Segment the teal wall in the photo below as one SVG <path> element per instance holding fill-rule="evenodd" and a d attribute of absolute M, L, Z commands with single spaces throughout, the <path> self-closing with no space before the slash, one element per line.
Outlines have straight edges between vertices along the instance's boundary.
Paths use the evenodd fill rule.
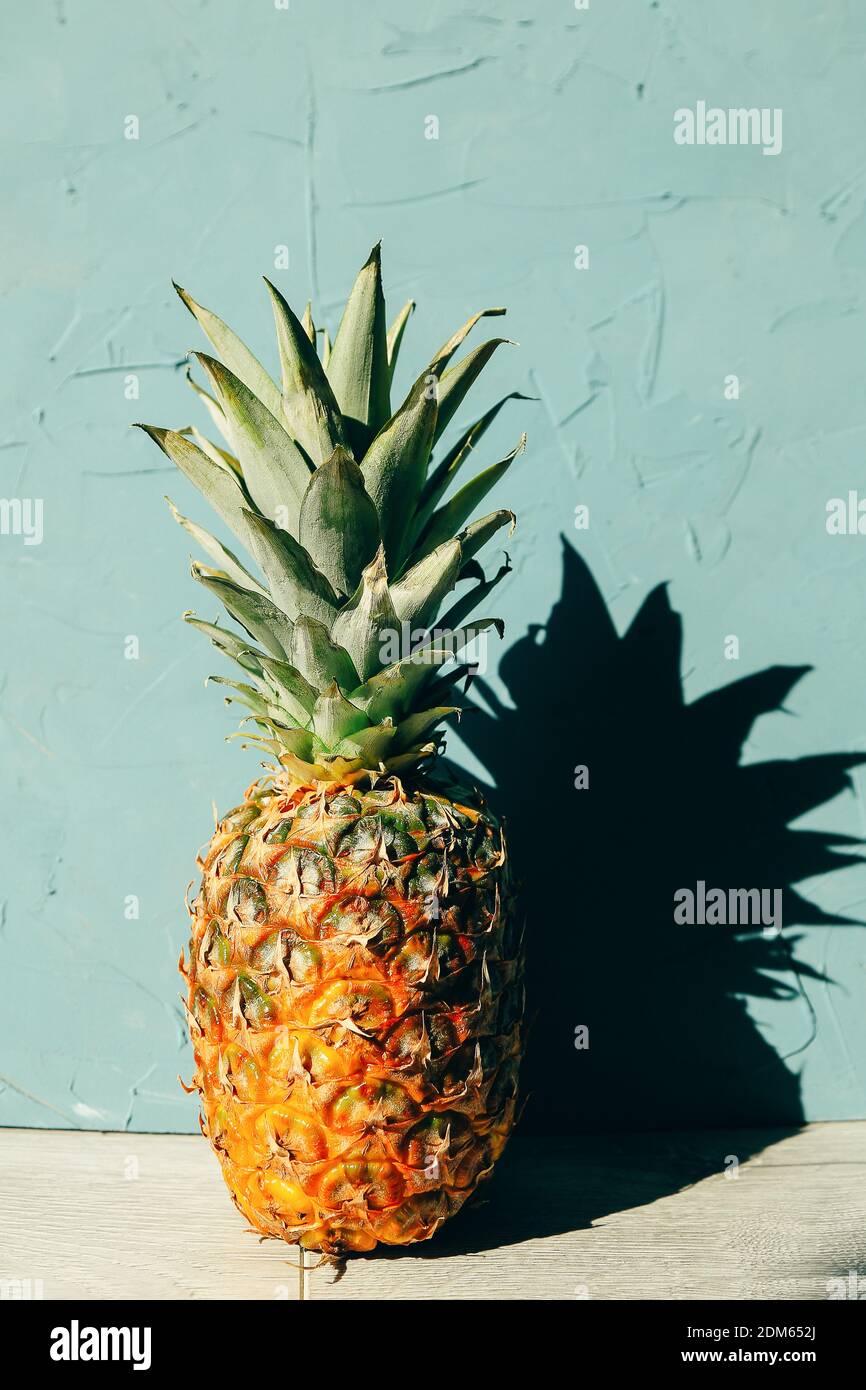
<path fill-rule="evenodd" d="M 257 772 L 256 756 L 222 740 L 231 725 L 215 690 L 203 689 L 212 659 L 177 616 L 201 599 L 187 575 L 188 546 L 161 498 L 205 519 L 192 494 L 129 421 L 203 424 L 180 371 L 197 330 L 170 288 L 172 276 L 227 318 L 261 353 L 270 353 L 270 312 L 259 276 L 273 275 L 294 304 L 312 295 L 331 328 L 355 270 L 381 235 L 389 303 L 419 300 L 404 349 L 406 373 L 475 308 L 505 302 L 517 348 L 500 349 L 476 405 L 517 386 L 539 400 L 508 406 L 491 434 L 490 457 L 527 429 L 530 447 L 494 500 L 520 513 L 500 605 L 509 625 L 503 651 L 548 616 L 562 589 L 560 533 L 572 540 L 588 569 L 574 569 L 541 698 L 494 678 L 489 696 L 521 704 L 539 752 L 536 771 L 508 741 L 509 717 L 463 761 L 538 813 L 521 821 L 530 901 L 543 890 L 548 910 L 529 918 L 557 1005 L 545 1014 L 564 1123 L 829 1119 L 866 1114 L 866 944 L 858 920 L 866 915 L 866 872 L 850 844 L 834 862 L 829 839 L 863 834 L 866 537 L 827 535 L 826 501 L 866 486 L 866 86 L 866 8 L 840 0 L 594 0 L 581 12 L 570 1 L 292 0 L 284 13 L 269 0 L 33 0 L 2 12 L 2 496 L 44 499 L 43 544 L 1 535 L 3 832 L 0 841 L 2 1008 L 0 1123 L 192 1131 L 196 1107 L 175 1082 L 191 1072 L 175 964 L 186 935 L 183 895 L 216 803 L 225 810 Z M 701 935 L 698 961 L 655 934 L 635 866 L 660 835 L 687 884 L 725 841 L 730 884 L 772 874 L 786 818 L 807 834 L 786 838 L 787 946 L 775 954 L 725 942 L 725 964 Z M 698 102 L 783 109 L 783 152 L 674 144 L 673 111 Z M 814 667 L 801 681 L 782 676 L 720 720 L 668 718 L 678 699 L 677 660 L 687 703 L 770 667 Z M 616 642 L 661 582 L 684 632 L 681 658 L 662 590 L 632 645 Z M 594 757 L 619 777 L 570 791 L 571 767 Z M 770 763 L 765 803 L 734 769 Z M 568 1038 L 590 1019 L 593 1080 Z M 612 704 L 610 654 L 628 648 Z M 274 272 L 274 246 L 289 246 L 290 269 Z M 671 766 L 693 775 L 672 798 Z M 589 530 L 574 530 L 576 505 L 589 506 Z M 140 140 L 124 139 L 126 116 L 139 116 Z M 575 245 L 589 246 L 589 269 L 574 268 Z M 140 379 L 140 400 L 125 399 L 127 373 Z M 727 375 L 740 377 L 740 399 L 724 398 Z M 124 659 L 129 635 L 140 640 L 140 660 Z M 141 900 L 138 921 L 124 916 L 129 894 Z M 439 117 L 439 140 L 425 139 L 427 116 Z M 739 638 L 739 659 L 725 658 L 727 636 Z M 633 1049 L 621 1040 L 642 1009 Z M 698 1051 L 708 1069 L 681 1068 Z"/>

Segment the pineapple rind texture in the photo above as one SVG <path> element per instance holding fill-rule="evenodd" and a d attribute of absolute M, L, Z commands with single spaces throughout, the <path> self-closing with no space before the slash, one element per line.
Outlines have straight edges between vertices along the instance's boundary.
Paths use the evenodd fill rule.
<path fill-rule="evenodd" d="M 503 833 L 494 816 L 470 793 L 384 778 L 372 787 L 300 781 L 280 775 L 252 785 L 243 804 L 221 820 L 201 864 L 203 882 L 194 906 L 187 979 L 188 1005 L 205 1132 L 216 1152 L 235 1204 L 257 1231 L 330 1254 L 425 1240 L 474 1193 L 505 1146 L 515 1115 L 523 993 L 522 952 L 513 908 Z"/>

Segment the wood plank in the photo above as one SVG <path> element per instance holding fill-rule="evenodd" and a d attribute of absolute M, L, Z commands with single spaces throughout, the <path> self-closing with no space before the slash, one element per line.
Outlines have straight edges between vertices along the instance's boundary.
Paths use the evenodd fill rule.
<path fill-rule="evenodd" d="M 299 1274 L 297 1250 L 250 1234 L 225 1193 L 217 1165 L 204 1141 L 190 1136 L 0 1130 L 0 1280 L 41 1280 L 45 1298 L 298 1299 L 303 1276 L 305 1297 L 317 1299 L 753 1299 L 826 1299 L 828 1278 L 866 1273 L 866 1122 L 809 1125 L 798 1131 L 747 1131 L 514 1140 L 484 1198 L 428 1243 L 349 1259 L 343 1272 L 323 1264 Z"/>

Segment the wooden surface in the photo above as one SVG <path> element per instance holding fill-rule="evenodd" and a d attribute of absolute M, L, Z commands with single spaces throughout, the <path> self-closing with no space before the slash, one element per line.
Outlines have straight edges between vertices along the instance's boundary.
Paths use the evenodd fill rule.
<path fill-rule="evenodd" d="M 300 1272 L 296 1249 L 249 1234 L 229 1199 L 207 1143 L 198 1137 L 0 1130 L 0 1280 L 40 1281 L 44 1298 L 256 1299 L 352 1299 L 826 1299 L 828 1280 L 857 1272 L 866 1279 L 866 1122 L 811 1125 L 802 1129 L 584 1138 L 546 1142 L 515 1139 L 478 1208 L 467 1210 L 428 1244 L 348 1260 L 342 1272 L 326 1265 Z"/>

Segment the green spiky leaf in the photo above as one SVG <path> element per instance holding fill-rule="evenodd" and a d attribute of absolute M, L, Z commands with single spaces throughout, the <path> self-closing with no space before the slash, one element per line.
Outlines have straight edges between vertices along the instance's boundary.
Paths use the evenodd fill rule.
<path fill-rule="evenodd" d="M 338 599 L 326 577 L 315 565 L 307 551 L 290 534 L 280 531 L 268 521 L 254 513 L 245 510 L 243 518 L 246 522 L 250 548 L 267 579 L 272 599 L 293 620 L 302 612 L 327 624 L 333 620 L 338 608 Z"/>
<path fill-rule="evenodd" d="M 465 431 L 430 474 L 423 489 L 415 521 L 416 534 L 420 534 L 441 499 L 455 479 L 459 471 L 471 456 L 478 444 L 505 404 L 512 399 L 533 399 L 518 392 L 512 392 L 501 399 Z"/>
<path fill-rule="evenodd" d="M 444 542 L 405 573 L 391 588 L 391 597 L 398 620 L 408 623 L 410 627 L 425 626 L 434 618 L 444 597 L 455 586 L 462 562 L 461 544 L 456 538 Z"/>
<path fill-rule="evenodd" d="M 327 329 L 322 329 L 322 351 L 321 358 L 323 368 L 327 369 L 329 365 L 332 345 L 329 333 Z"/>
<path fill-rule="evenodd" d="M 330 383 L 306 331 L 277 288 L 265 279 L 272 300 L 282 372 L 282 414 L 292 435 L 316 466 L 328 459 L 339 444 L 349 448 L 350 442 Z"/>
<path fill-rule="evenodd" d="M 500 306 L 479 311 L 468 319 L 442 346 L 433 358 L 433 363 L 437 368 L 440 374 L 476 324 L 483 318 L 504 315 L 507 311 Z"/>
<path fill-rule="evenodd" d="M 340 610 L 331 627 L 331 638 L 347 651 L 362 681 L 366 679 L 383 664 L 380 655 L 384 639 L 397 635 L 399 625 L 389 591 L 384 553 L 381 545 L 374 559 L 364 570 L 360 584 L 347 604 Z"/>
<path fill-rule="evenodd" d="M 393 385 L 393 378 L 403 338 L 408 321 L 416 306 L 414 300 L 409 300 L 400 311 L 389 328 L 387 336 L 387 351 L 389 371 L 389 384 Z"/>
<path fill-rule="evenodd" d="M 296 717 L 305 718 L 312 715 L 317 699 L 317 691 L 290 662 L 262 657 L 261 662 L 264 676 L 273 693 L 284 706 L 295 712 Z"/>
<path fill-rule="evenodd" d="M 435 726 L 453 714 L 460 714 L 460 706 L 447 705 L 449 706 L 439 706 L 418 712 L 401 721 L 397 728 L 397 735 L 394 746 L 394 752 L 402 752 L 414 746 L 433 730 Z"/>
<path fill-rule="evenodd" d="M 309 763 L 313 761 L 313 732 L 298 728 L 288 728 L 272 725 L 277 740 L 282 748 L 304 763 Z"/>
<path fill-rule="evenodd" d="M 190 438 L 213 462 L 226 468 L 237 479 L 243 482 L 243 474 L 238 460 L 234 455 L 214 444 L 208 439 L 193 425 L 179 432 Z"/>
<path fill-rule="evenodd" d="M 359 676 L 348 653 L 332 641 L 327 629 L 324 625 L 302 614 L 295 622 L 290 657 L 292 664 L 319 690 L 334 680 L 347 692 L 359 684 Z"/>
<path fill-rule="evenodd" d="M 364 727 L 341 740 L 334 749 L 334 754 L 351 759 L 360 758 L 365 766 L 376 769 L 387 757 L 394 742 L 397 730 L 389 719 L 377 725 Z"/>
<path fill-rule="evenodd" d="M 461 544 L 464 565 L 479 552 L 491 537 L 506 524 L 510 524 L 512 532 L 516 523 L 515 513 L 507 509 L 499 509 L 473 522 L 458 534 L 457 538 Z"/>
<path fill-rule="evenodd" d="M 377 435 L 363 459 L 362 468 L 366 489 L 376 506 L 388 564 L 396 571 L 402 559 L 413 515 L 423 486 L 435 431 L 438 407 L 438 384 L 435 374 L 427 373 L 415 382 L 402 406 Z"/>
<path fill-rule="evenodd" d="M 262 671 L 261 660 L 262 654 L 247 640 L 240 638 L 236 633 L 212 623 L 199 619 L 193 612 L 187 612 L 182 615 L 184 621 L 205 635 L 219 651 L 233 660 L 244 669 L 260 676 Z"/>
<path fill-rule="evenodd" d="M 348 299 L 330 354 L 327 374 L 341 412 L 348 426 L 356 456 L 361 457 L 374 436 L 390 418 L 390 380 L 384 298 L 381 279 L 380 248 L 377 244 L 358 276 Z"/>
<path fill-rule="evenodd" d="M 459 628 L 478 606 L 511 570 L 510 561 L 506 555 L 505 561 L 491 579 L 486 579 L 482 572 L 480 582 L 467 592 L 461 595 L 442 617 L 441 622 L 442 627 L 447 630 Z"/>
<path fill-rule="evenodd" d="M 343 696 L 335 680 L 316 698 L 313 713 L 313 726 L 316 735 L 328 749 L 332 749 L 344 738 L 367 726 L 368 722 L 365 714 Z"/>
<path fill-rule="evenodd" d="M 197 488 L 236 536 L 246 543 L 246 526 L 243 512 L 249 505 L 249 499 L 240 483 L 228 469 L 216 463 L 181 433 L 142 424 L 138 427 L 149 435 Z"/>
<path fill-rule="evenodd" d="M 242 588 L 265 594 L 265 590 L 247 570 L 236 556 L 203 528 L 181 514 L 169 497 L 166 501 L 176 521 L 216 563 L 219 569 Z"/>
<path fill-rule="evenodd" d="M 234 699 L 250 710 L 255 715 L 265 719 L 269 719 L 269 704 L 266 698 L 255 687 L 243 682 L 237 682 L 221 676 L 211 676 L 207 678 L 206 684 L 214 684 L 230 688 L 236 692 Z M 233 703 L 232 697 L 226 697 L 226 704 Z"/>
<path fill-rule="evenodd" d="M 197 398 L 204 406 L 219 431 L 227 441 L 226 434 L 226 424 L 222 409 L 217 400 L 208 392 L 196 382 L 189 367 L 185 375 L 186 381 Z"/>
<path fill-rule="evenodd" d="M 418 646 L 410 653 L 373 675 L 349 695 L 352 703 L 365 710 L 370 722 L 376 722 L 387 715 L 410 712 L 411 703 L 417 692 L 443 666 L 456 659 L 463 650 L 492 626 L 501 632 L 502 628 L 501 620 L 494 618 L 475 619 L 472 624 L 445 637 L 441 632 Z"/>
<path fill-rule="evenodd" d="M 338 448 L 312 476 L 302 500 L 298 533 L 299 540 L 339 594 L 352 594 L 358 586 L 362 570 L 374 556 L 380 540 L 377 510 L 366 490 L 361 469 L 344 449 Z"/>
<path fill-rule="evenodd" d="M 484 470 L 463 487 L 434 513 L 413 555 L 415 562 L 458 531 L 470 517 L 482 500 L 508 469 L 513 461 L 525 448 L 526 436 L 522 435 L 518 445 L 502 460 Z"/>
<path fill-rule="evenodd" d="M 466 395 L 468 391 L 490 359 L 498 346 L 512 341 L 504 338 L 496 338 L 483 343 L 442 374 L 439 391 L 439 408 L 435 434 L 435 440 L 439 438 L 447 427 Z"/>
<path fill-rule="evenodd" d="M 196 302 L 188 293 L 173 281 L 175 289 L 183 302 L 199 323 L 221 360 L 272 413 L 278 413 L 280 400 L 279 388 L 260 363 L 233 331 L 217 316 Z"/>
<path fill-rule="evenodd" d="M 269 598 L 242 588 L 231 581 L 209 572 L 206 568 L 194 563 L 191 568 L 192 576 L 221 601 L 231 616 L 267 651 L 279 659 L 286 659 L 291 646 L 293 623 Z"/>
<path fill-rule="evenodd" d="M 247 490 L 262 515 L 289 530 L 296 530 L 300 502 L 311 476 L 309 468 L 296 444 L 282 424 L 237 377 L 220 363 L 204 354 L 195 354 L 215 387 L 226 421 L 227 431 L 239 460 Z"/>

